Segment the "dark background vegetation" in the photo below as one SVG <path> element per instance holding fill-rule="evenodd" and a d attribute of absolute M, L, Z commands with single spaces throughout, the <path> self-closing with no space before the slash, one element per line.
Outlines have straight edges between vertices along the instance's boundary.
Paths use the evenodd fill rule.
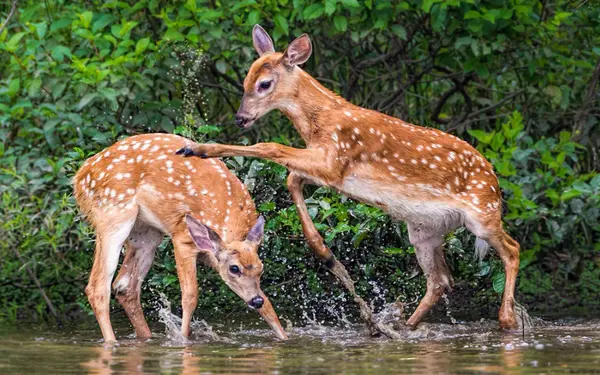
<path fill-rule="evenodd" d="M 600 124 L 600 5 L 594 1 L 472 0 L 359 1 L 355 0 L 133 1 L 20 0 L 0 39 L 0 322 L 49 318 L 50 312 L 31 275 L 36 276 L 61 316 L 76 317 L 90 310 L 83 292 L 93 255 L 93 234 L 77 214 L 69 180 L 83 160 L 124 136 L 152 132 L 174 132 L 198 140 L 248 144 L 268 140 L 301 147 L 302 142 L 287 119 L 277 112 L 267 116 L 250 130 L 240 131 L 232 123 L 241 96 L 243 76 L 256 56 L 251 43 L 251 27 L 258 22 L 271 33 L 279 50 L 304 31 L 311 35 L 315 52 L 304 68 L 328 87 L 354 103 L 420 124 L 440 128 L 472 142 L 494 163 L 508 206 L 505 225 L 522 246 L 517 299 L 536 315 L 590 314 L 600 309 Z M 305 246 L 299 221 L 285 186 L 286 171 L 282 167 L 258 160 L 231 157 L 226 163 L 251 187 L 258 206 L 268 219 L 267 236 L 260 254 L 265 261 L 264 287 L 283 316 L 330 321 L 355 314 L 352 302 Z M 326 188 L 306 188 L 310 211 L 321 232 L 357 282 L 359 291 L 379 307 L 399 297 L 411 310 L 426 285 L 403 226 L 376 209 L 347 199 Z M 500 261 L 493 252 L 482 264 L 473 260 L 473 237 L 460 230 L 446 239 L 447 254 L 457 285 L 450 296 L 450 310 L 475 317 L 496 315 L 504 278 Z M 214 272 L 202 268 L 199 273 L 201 289 L 198 316 L 246 312 L 244 304 L 227 289 Z M 142 300 L 149 308 L 163 291 L 176 306 L 180 298 L 171 247 L 165 240 L 148 277 Z M 1 23 L 12 10 L 12 0 L 0 1 Z"/>

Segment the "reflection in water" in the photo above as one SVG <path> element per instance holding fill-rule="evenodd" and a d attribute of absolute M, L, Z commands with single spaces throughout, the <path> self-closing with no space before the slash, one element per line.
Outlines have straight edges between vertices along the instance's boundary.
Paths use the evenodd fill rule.
<path fill-rule="evenodd" d="M 215 328 L 214 336 L 199 332 L 192 341 L 184 342 L 174 340 L 166 333 L 149 340 L 122 339 L 114 348 L 104 348 L 100 342 L 89 339 L 97 336 L 90 331 L 78 330 L 70 332 L 43 332 L 39 329 L 0 330 L 0 373 L 43 373 L 129 374 L 165 373 L 170 374 L 434 374 L 472 374 L 598 373 L 600 366 L 600 324 L 593 322 L 582 324 L 542 324 L 538 321 L 533 329 L 523 337 L 518 334 L 504 334 L 497 329 L 497 321 L 463 324 L 425 324 L 417 330 L 402 332 L 404 341 L 371 338 L 361 325 L 350 325 L 343 327 L 327 327 L 315 324 L 305 327 L 295 328 L 288 342 L 275 342 L 269 329 L 235 330 L 228 328 Z"/>
<path fill-rule="evenodd" d="M 273 348 L 235 348 L 241 354 L 233 355 L 228 351 L 223 352 L 216 350 L 209 356 L 198 352 L 199 347 L 189 346 L 182 348 L 172 348 L 163 352 L 163 348 L 143 345 L 137 345 L 108 348 L 100 346 L 91 348 L 94 355 L 92 359 L 84 361 L 81 365 L 89 375 L 132 374 L 136 375 L 152 372 L 166 372 L 186 375 L 217 372 L 221 374 L 232 374 L 255 375 L 274 372 L 277 356 Z"/>

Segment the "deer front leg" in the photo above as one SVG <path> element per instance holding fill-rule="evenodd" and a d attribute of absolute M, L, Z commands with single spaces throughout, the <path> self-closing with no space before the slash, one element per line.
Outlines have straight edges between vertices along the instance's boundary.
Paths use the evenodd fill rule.
<path fill-rule="evenodd" d="M 250 146 L 238 146 L 215 144 L 197 144 L 186 146 L 175 153 L 185 156 L 198 156 L 205 158 L 237 156 L 256 157 L 272 161 L 282 165 L 290 170 L 317 180 L 329 186 L 335 185 L 341 181 L 341 173 L 342 167 L 334 164 L 328 156 L 327 150 L 323 148 L 305 149 L 299 149 L 281 145 L 276 143 L 260 143 Z"/>

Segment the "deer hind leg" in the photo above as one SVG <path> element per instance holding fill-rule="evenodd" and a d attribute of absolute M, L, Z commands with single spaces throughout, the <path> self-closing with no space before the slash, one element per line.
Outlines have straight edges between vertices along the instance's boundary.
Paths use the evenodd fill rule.
<path fill-rule="evenodd" d="M 197 306 L 198 295 L 197 268 L 197 260 L 198 252 L 196 246 L 186 231 L 182 231 L 180 235 L 173 237 L 174 251 L 177 270 L 182 296 L 182 326 L 181 328 L 183 337 L 189 337 L 191 330 L 191 322 L 193 314 Z"/>
<path fill-rule="evenodd" d="M 426 294 L 420 302 L 417 308 L 408 321 L 407 324 L 411 329 L 415 329 L 424 316 L 439 299 L 444 293 L 446 289 L 450 289 L 453 285 L 453 280 L 445 260 L 443 248 L 444 238 L 444 232 L 438 228 L 429 227 L 408 223 L 408 229 L 410 242 L 414 245 L 417 259 L 427 279 L 427 289 Z"/>
<path fill-rule="evenodd" d="M 347 290 L 353 295 L 355 300 L 361 306 L 361 314 L 369 325 L 372 320 L 372 313 L 365 302 L 356 293 L 354 283 L 344 266 L 335 257 L 332 251 L 326 246 L 322 237 L 316 228 L 308 212 L 306 204 L 303 195 L 302 189 L 306 180 L 301 176 L 291 171 L 288 177 L 287 184 L 293 200 L 296 205 L 305 238 L 310 247 L 313 251 L 325 264 L 328 268 L 342 283 Z"/>
<path fill-rule="evenodd" d="M 499 314 L 499 318 L 500 328 L 510 330 L 517 329 L 518 325 L 514 309 L 515 300 L 514 295 L 520 260 L 519 258 L 520 248 L 518 242 L 513 239 L 504 231 L 500 217 L 494 218 L 491 224 L 485 224 L 479 221 L 471 220 L 467 220 L 466 224 L 467 228 L 477 236 L 490 244 L 498 253 L 503 263 L 505 271 L 505 285 L 503 294 L 502 303 Z"/>
<path fill-rule="evenodd" d="M 119 256 L 124 243 L 127 237 L 130 233 L 135 223 L 137 214 L 137 207 L 128 209 L 128 212 L 119 212 L 115 215 L 103 213 L 104 219 L 96 227 L 96 247 L 94 257 L 94 261 L 88 284 L 85 290 L 86 294 L 93 309 L 102 332 L 105 342 L 115 341 L 115 337 L 110 320 L 110 292 L 111 282 L 118 264 Z"/>
<path fill-rule="evenodd" d="M 151 333 L 145 319 L 140 300 L 141 288 L 142 283 L 148 272 L 152 264 L 155 254 L 155 250 L 165 236 L 160 231 L 142 224 L 137 223 L 131 232 L 125 244 L 126 251 L 125 258 L 113 285 L 116 298 L 123 307 L 135 331 L 138 338 L 151 338 Z"/>

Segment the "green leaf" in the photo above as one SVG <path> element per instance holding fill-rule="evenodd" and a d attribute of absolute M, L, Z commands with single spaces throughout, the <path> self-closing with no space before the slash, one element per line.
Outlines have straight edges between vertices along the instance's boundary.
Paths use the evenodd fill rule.
<path fill-rule="evenodd" d="M 336 0 L 326 0 L 325 3 L 325 13 L 329 16 L 333 14 L 335 12 L 336 8 Z"/>
<path fill-rule="evenodd" d="M 81 23 L 82 26 L 87 29 L 90 28 L 91 22 L 93 17 L 93 13 L 90 11 L 86 11 L 79 15 L 79 16 Z"/>
<path fill-rule="evenodd" d="M 150 39 L 148 38 L 145 38 L 141 39 L 136 43 L 135 54 L 138 55 L 144 52 L 147 48 L 150 42 Z"/>
<path fill-rule="evenodd" d="M 115 21 L 115 17 L 109 14 L 102 14 L 92 25 L 91 32 L 95 33 L 102 30 L 111 23 Z"/>
<path fill-rule="evenodd" d="M 584 194 L 592 194 L 593 192 L 593 190 L 590 185 L 585 182 L 581 181 L 575 181 L 571 187 L 579 191 Z"/>
<path fill-rule="evenodd" d="M 77 105 L 77 110 L 79 111 L 81 110 L 91 103 L 94 99 L 98 97 L 98 93 L 91 93 L 84 95 Z"/>
<path fill-rule="evenodd" d="M 31 80 L 27 89 L 29 98 L 30 97 L 35 97 L 39 94 L 42 83 L 42 81 L 40 78 L 36 78 L 32 80 Z"/>
<path fill-rule="evenodd" d="M 472 19 L 477 19 L 481 18 L 481 14 L 479 12 L 472 10 L 466 13 L 464 17 L 465 20 Z"/>
<path fill-rule="evenodd" d="M 8 88 L 8 92 L 7 92 L 10 97 L 13 97 L 17 95 L 20 91 L 20 80 L 17 78 L 10 80 L 10 82 Z"/>
<path fill-rule="evenodd" d="M 444 4 L 441 5 L 436 7 L 432 9 L 431 16 L 431 21 L 432 29 L 437 32 L 439 32 L 442 30 L 446 20 L 447 14 L 447 6 Z"/>
<path fill-rule="evenodd" d="M 434 3 L 434 0 L 423 0 L 421 7 L 421 8 L 425 13 L 429 13 Z"/>
<path fill-rule="evenodd" d="M 196 12 L 197 8 L 196 0 L 187 0 L 185 5 L 183 6 L 187 9 L 194 13 Z M 236 10 L 237 8 L 236 9 L 232 9 L 232 11 Z"/>
<path fill-rule="evenodd" d="M 391 26 L 391 30 L 402 40 L 407 40 L 407 33 L 406 29 L 402 26 L 397 24 Z"/>
<path fill-rule="evenodd" d="M 349 9 L 355 8 L 359 8 L 360 6 L 359 2 L 356 0 L 341 0 L 342 5 L 346 8 Z"/>
<path fill-rule="evenodd" d="M 53 22 L 50 27 L 50 32 L 52 33 L 59 30 L 72 25 L 73 21 L 72 19 L 68 19 L 64 18 L 66 19 L 61 19 Z"/>
<path fill-rule="evenodd" d="M 560 196 L 561 201 L 565 202 L 576 197 L 578 197 L 583 194 L 582 193 L 581 191 L 574 189 L 569 189 L 567 190 L 561 194 L 561 198 Z"/>
<path fill-rule="evenodd" d="M 494 14 L 489 12 L 486 12 L 482 17 L 482 18 L 487 20 L 493 24 L 495 24 L 495 18 L 496 18 Z"/>
<path fill-rule="evenodd" d="M 168 28 L 164 35 L 164 39 L 171 41 L 181 41 L 185 40 L 185 36 L 182 34 L 177 30 L 173 28 Z"/>
<path fill-rule="evenodd" d="M 275 24 L 280 30 L 284 35 L 289 35 L 289 27 L 287 19 L 280 14 L 278 14 L 273 18 L 275 23 Z"/>
<path fill-rule="evenodd" d="M 481 130 L 468 130 L 468 132 L 471 136 L 475 137 L 478 141 L 484 144 L 489 144 L 494 136 L 495 132 L 488 133 Z"/>
<path fill-rule="evenodd" d="M 496 293 L 501 294 L 503 293 L 505 285 L 505 273 L 503 272 L 498 272 L 493 275 L 492 279 L 492 283 L 493 289 Z"/>
<path fill-rule="evenodd" d="M 311 20 L 319 18 L 324 12 L 324 8 L 322 4 L 320 4 L 316 3 L 311 5 L 304 9 L 303 14 L 304 19 L 307 20 Z"/>
<path fill-rule="evenodd" d="M 257 9 L 256 9 L 249 12 L 246 23 L 249 25 L 254 25 L 259 23 L 260 21 L 261 15 L 261 11 Z"/>
<path fill-rule="evenodd" d="M 64 46 L 60 45 L 54 47 L 51 51 L 51 55 L 55 60 L 62 61 L 66 55 L 70 60 L 72 57 L 70 49 Z"/>
<path fill-rule="evenodd" d="M 14 34 L 11 38 L 6 44 L 8 48 L 8 50 L 12 52 L 15 51 L 18 46 L 19 43 L 26 33 L 24 32 L 21 32 Z"/>
<path fill-rule="evenodd" d="M 346 17 L 342 16 L 335 16 L 334 19 L 334 24 L 336 29 L 340 32 L 345 32 L 347 28 L 347 22 Z"/>
<path fill-rule="evenodd" d="M 596 190 L 600 189 L 600 174 L 596 174 L 589 183 L 591 187 L 595 190 Z"/>
<path fill-rule="evenodd" d="M 45 22 L 40 22 L 42 23 L 38 23 L 34 24 L 35 28 L 36 34 L 40 40 L 43 39 L 47 31 L 47 23 Z"/>
<path fill-rule="evenodd" d="M 472 45 L 470 44 L 474 41 L 473 40 L 470 36 L 465 36 L 467 37 L 462 37 L 457 39 L 454 46 L 457 49 L 465 45 Z"/>

